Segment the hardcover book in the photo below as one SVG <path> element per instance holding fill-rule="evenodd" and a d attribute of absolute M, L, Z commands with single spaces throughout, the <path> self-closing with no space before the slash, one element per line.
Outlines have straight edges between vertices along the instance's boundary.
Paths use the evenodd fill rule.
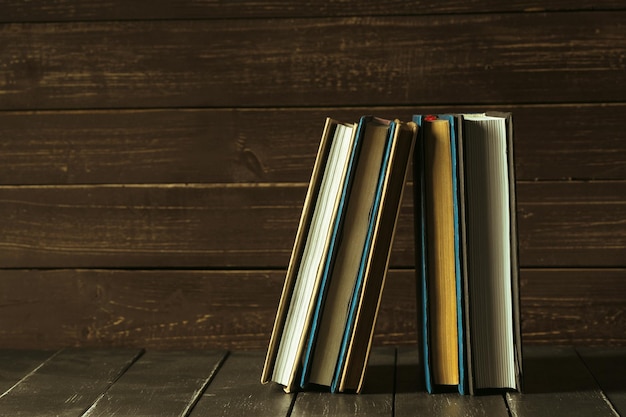
<path fill-rule="evenodd" d="M 366 116 L 356 125 L 340 123 L 332 119 L 327 119 L 302 213 L 271 337 L 261 382 L 273 381 L 284 386 L 288 392 L 313 384 L 328 387 L 332 392 L 360 391 L 371 345 L 373 331 L 388 265 L 389 255 L 417 127 L 413 122 L 405 123 Z"/>
<path fill-rule="evenodd" d="M 429 392 L 452 389 L 472 394 L 491 389 L 521 390 L 522 380 L 521 332 L 520 328 L 516 209 L 512 118 L 510 113 L 486 113 L 428 116 L 415 116 L 414 120 L 421 126 L 417 145 L 415 193 L 420 202 L 416 207 L 416 250 L 419 276 L 418 297 L 426 386 Z"/>

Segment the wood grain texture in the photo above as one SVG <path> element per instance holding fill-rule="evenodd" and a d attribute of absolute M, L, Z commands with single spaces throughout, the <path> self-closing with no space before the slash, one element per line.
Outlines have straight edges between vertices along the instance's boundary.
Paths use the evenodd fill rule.
<path fill-rule="evenodd" d="M 626 341 L 626 318 L 623 313 L 626 302 L 626 268 L 614 269 L 594 270 L 579 268 L 556 270 L 534 269 L 522 270 L 520 286 L 521 298 L 523 341 L 531 343 L 546 343 L 572 345 L 599 345 L 604 344 L 623 345 Z"/>
<path fill-rule="evenodd" d="M 49 359 L 57 352 L 52 351 L 34 350 L 0 350 L 0 396 L 4 395 L 15 385 L 45 363 Z"/>
<path fill-rule="evenodd" d="M 150 347 L 162 349 L 265 348 L 325 116 L 351 121 L 364 114 L 408 120 L 415 113 L 502 110 L 514 115 L 524 339 L 534 343 L 626 344 L 623 314 L 626 240 L 626 138 L 623 127 L 626 104 L 626 5 L 616 0 L 541 3 L 536 0 L 444 0 L 440 2 L 359 1 L 217 2 L 212 0 L 136 1 L 7 0 L 0 3 L 0 282 L 0 347 L 51 348 L 66 346 Z M 391 261 L 393 268 L 375 334 L 376 345 L 416 343 L 412 195 L 406 191 Z"/>
<path fill-rule="evenodd" d="M 591 374 L 580 359 L 574 349 L 570 347 L 565 347 L 558 349 L 534 346 L 524 349 L 524 393 L 507 393 L 506 398 L 512 416 L 516 417 L 533 416 L 546 416 L 565 415 L 575 417 L 597 416 L 618 417 Z"/>
<path fill-rule="evenodd" d="M 4 62 L 0 75 L 0 109 L 150 108 L 175 107 L 302 106 L 411 104 L 442 103 L 500 103 L 623 102 L 626 45 L 622 13 L 595 12 L 591 13 L 532 13 L 305 19 L 268 19 L 161 21 L 122 21 L 87 23 L 5 24 L 0 45 L 0 62 Z"/>
<path fill-rule="evenodd" d="M 220 184 L 65 186 L 0 187 L 0 223 L 3 233 L 0 237 L 0 267 L 8 268 L 157 267 L 182 267 L 219 268 L 232 267 L 283 268 L 287 265 L 306 189 L 304 184 L 270 184 L 262 183 L 233 186 Z M 626 249 L 626 182 L 523 182 L 518 185 L 518 215 L 521 265 L 537 267 L 617 267 L 622 266 Z M 414 265 L 414 234 L 410 192 L 406 192 L 394 243 L 391 265 L 409 267 Z"/>
<path fill-rule="evenodd" d="M 29 417 L 38 415 L 73 416 L 82 415 L 126 370 L 135 361 L 139 354 L 137 350 L 120 350 L 114 352 L 99 350 L 69 350 L 60 352 L 22 380 L 0 399 L 0 415 Z"/>
<path fill-rule="evenodd" d="M 240 109 L 192 109 L 0 112 L 0 183 L 5 184 L 72 184 L 183 183 L 307 182 L 310 177 L 325 117 L 330 116 L 343 121 L 357 120 L 363 113 L 408 120 L 416 113 L 484 111 L 486 106 L 438 106 L 424 107 L 395 107 Z M 514 113 L 516 173 L 518 180 L 612 180 L 626 178 L 626 132 L 621 127 L 626 104 L 610 105 L 501 105 L 497 109 L 510 111 Z"/>
<path fill-rule="evenodd" d="M 107 347 L 137 346 L 155 349 L 232 349 L 239 350 L 266 349 L 285 275 L 285 271 L 94 270 L 4 270 L 0 282 L 0 348 L 27 348 L 33 346 L 50 349 L 66 346 Z M 622 345 L 626 343 L 626 324 L 623 314 L 626 297 L 624 286 L 625 269 L 523 269 L 521 276 L 521 300 L 523 340 L 530 343 L 593 345 L 611 344 Z M 417 342 L 415 274 L 413 270 L 391 270 L 387 279 L 374 336 L 374 345 L 413 345 Z"/>
<path fill-rule="evenodd" d="M 201 271 L 118 271 L 114 270 L 44 271 L 20 271 L 4 271 L 2 282 L 1 340 L 5 347 L 48 346 L 97 346 L 117 347 L 130 346 L 174 349 L 224 347 L 240 349 L 266 348 L 284 277 L 284 272 L 261 271 L 221 272 Z"/>
<path fill-rule="evenodd" d="M 626 415 L 626 352 L 624 347 L 612 348 L 600 348 L 580 347 L 576 349 L 581 358 L 616 411 L 621 415 Z"/>
<path fill-rule="evenodd" d="M 347 416 L 393 416 L 395 353 L 395 348 L 386 347 L 372 350 L 365 376 L 363 391 L 358 395 L 342 394 L 330 395 L 326 392 L 317 392 L 309 391 L 298 394 L 290 417 L 327 417 L 336 416 L 340 417 Z"/>
<path fill-rule="evenodd" d="M 213 377 L 226 355 L 226 352 L 209 351 L 182 351 L 174 352 L 150 351 L 141 356 L 133 366 L 118 379 L 114 385 L 89 408 L 83 417 L 134 416 L 138 417 L 167 416 L 187 417 L 202 393 Z"/>
<path fill-rule="evenodd" d="M 561 182 L 534 184 L 520 184 L 517 188 L 520 264 L 524 266 L 576 266 L 583 267 L 600 265 L 618 267 L 624 266 L 624 254 L 626 254 L 626 182 Z"/>
<path fill-rule="evenodd" d="M 501 0 L 475 1 L 449 0 L 437 2 L 418 1 L 409 3 L 395 0 L 382 2 L 374 0 L 348 1 L 333 0 L 322 3 L 311 1 L 233 1 L 222 3 L 211 0 L 196 0 L 156 1 L 142 0 L 130 2 L 119 0 L 73 2 L 72 0 L 32 1 L 26 5 L 18 0 L 7 0 L 0 4 L 0 21 L 10 22 L 19 21 L 130 20 L 159 19 L 212 19 L 216 18 L 318 16 L 357 15 L 397 15 L 439 13 L 462 13 L 473 12 L 478 8 L 484 12 L 509 12 L 555 10 L 624 10 L 623 2 L 615 0 L 591 1 L 586 0 L 568 1 L 552 1 L 548 4 L 535 0 L 518 0 L 506 2 Z"/>
<path fill-rule="evenodd" d="M 519 416 L 617 416 L 616 412 L 621 410 L 614 394 L 624 392 L 623 372 L 615 372 L 625 359 L 624 349 L 526 347 L 525 352 L 529 375 L 525 393 L 494 393 L 490 395 L 462 396 L 455 394 L 426 395 L 422 382 L 417 349 L 413 346 L 405 349 L 373 348 L 366 376 L 370 389 L 359 395 L 334 395 L 327 392 L 303 392 L 285 395 L 277 384 L 260 385 L 258 378 L 265 351 L 231 352 L 219 368 L 213 366 L 224 357 L 218 352 L 164 351 L 149 350 L 125 368 L 119 377 L 110 382 L 94 405 L 85 413 L 75 409 L 56 407 L 62 403 L 90 402 L 94 393 L 102 389 L 102 382 L 120 361 L 120 350 L 73 350 L 70 356 L 64 351 L 51 358 L 14 388 L 18 391 L 31 390 L 31 396 L 23 396 L 21 406 L 10 410 L 3 408 L 3 415 L 47 416 L 52 415 L 92 416 L 102 403 L 122 405 L 108 410 L 107 416 L 143 415 L 147 408 L 160 408 L 151 412 L 149 416 L 239 416 L 243 415 L 266 416 L 396 416 L 433 415 L 478 417 Z M 0 357 L 19 363 L 32 361 L 34 351 L 0 351 Z M 198 402 L 193 395 L 196 385 L 209 384 Z M 73 396 L 66 400 L 65 395 L 73 392 Z M 603 385 L 609 381 L 617 385 Z M 505 399 L 511 408 L 507 411 Z M 5 398 L 0 395 L 0 405 Z"/>
<path fill-rule="evenodd" d="M 288 416 L 296 396 L 295 394 L 287 394 L 275 383 L 263 385 L 259 382 L 265 357 L 265 351 L 256 351 L 244 352 L 238 351 L 230 354 L 221 368 L 193 409 L 190 417 L 212 416 L 223 417 L 248 415 L 258 417 L 275 417 Z"/>
<path fill-rule="evenodd" d="M 428 415 L 434 417 L 442 417 L 460 415 L 466 416 L 503 417 L 509 416 L 504 398 L 500 395 L 482 395 L 478 396 L 460 395 L 456 393 L 439 393 L 432 395 L 426 392 L 419 350 L 415 347 L 400 347 L 397 351 L 396 380 L 394 416 L 401 417 Z"/>
<path fill-rule="evenodd" d="M 241 187 L 198 185 L 131 186 L 127 185 L 94 187 L 90 186 L 60 187 L 11 187 L 0 190 L 0 214 L 4 235 L 0 264 L 5 267 L 60 267 L 72 265 L 79 267 L 164 267 L 212 265 L 235 266 L 285 266 L 288 260 L 305 192 L 304 186 L 273 186 L 269 184 L 252 184 Z"/>

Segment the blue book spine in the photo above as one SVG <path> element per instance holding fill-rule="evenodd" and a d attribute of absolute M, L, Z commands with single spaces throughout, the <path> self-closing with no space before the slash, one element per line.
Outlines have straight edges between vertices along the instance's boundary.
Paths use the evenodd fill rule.
<path fill-rule="evenodd" d="M 420 270 L 420 281 L 418 284 L 421 288 L 421 313 L 422 349 L 424 364 L 424 372 L 426 389 L 429 393 L 433 393 L 432 379 L 430 365 L 429 338 L 428 292 L 427 277 L 427 261 L 425 210 L 425 201 L 423 193 L 425 188 L 424 183 L 424 160 L 422 124 L 423 119 L 422 115 L 415 115 L 412 120 L 417 124 L 419 129 L 418 139 L 416 144 L 417 152 L 417 160 L 419 176 L 413 180 L 420 182 L 420 191 L 419 200 L 414 203 L 420 205 L 421 218 L 414 220 L 420 223 L 420 236 L 417 238 L 421 240 L 421 263 L 415 267 Z"/>

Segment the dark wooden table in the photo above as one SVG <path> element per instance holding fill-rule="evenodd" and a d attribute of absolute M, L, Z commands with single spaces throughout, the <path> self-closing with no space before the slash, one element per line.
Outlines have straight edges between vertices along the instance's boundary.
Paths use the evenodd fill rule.
<path fill-rule="evenodd" d="M 122 350 L 77 350 L 67 349 L 56 352 L 34 351 L 0 351 L 0 416 L 263 416 L 490 416 L 607 416 L 626 415 L 626 348 L 585 348 L 528 346 L 524 351 L 525 392 L 472 397 L 455 394 L 428 395 L 418 377 L 418 357 L 416 348 L 376 348 L 372 354 L 363 393 L 359 395 L 318 392 L 285 393 L 275 384 L 262 385 L 259 381 L 265 352 L 167 351 Z"/>

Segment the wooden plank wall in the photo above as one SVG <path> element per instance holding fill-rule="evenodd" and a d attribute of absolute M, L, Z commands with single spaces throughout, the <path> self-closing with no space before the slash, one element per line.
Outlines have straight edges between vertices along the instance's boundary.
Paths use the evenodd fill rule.
<path fill-rule="evenodd" d="M 190 0 L 186 1 L 5 0 L 0 3 L 0 347 L 20 348 L 74 346 L 174 348 L 266 348 L 324 117 L 353 120 L 364 113 L 407 120 L 414 113 L 508 109 L 514 113 L 521 262 L 523 331 L 526 342 L 570 344 L 626 344 L 626 6 L 619 0 L 590 1 L 480 0 L 425 2 L 333 0 L 322 3 L 294 0 L 275 2 Z M 412 200 L 407 192 L 393 253 L 391 270 L 376 333 L 376 344 L 414 344 L 416 339 Z"/>

